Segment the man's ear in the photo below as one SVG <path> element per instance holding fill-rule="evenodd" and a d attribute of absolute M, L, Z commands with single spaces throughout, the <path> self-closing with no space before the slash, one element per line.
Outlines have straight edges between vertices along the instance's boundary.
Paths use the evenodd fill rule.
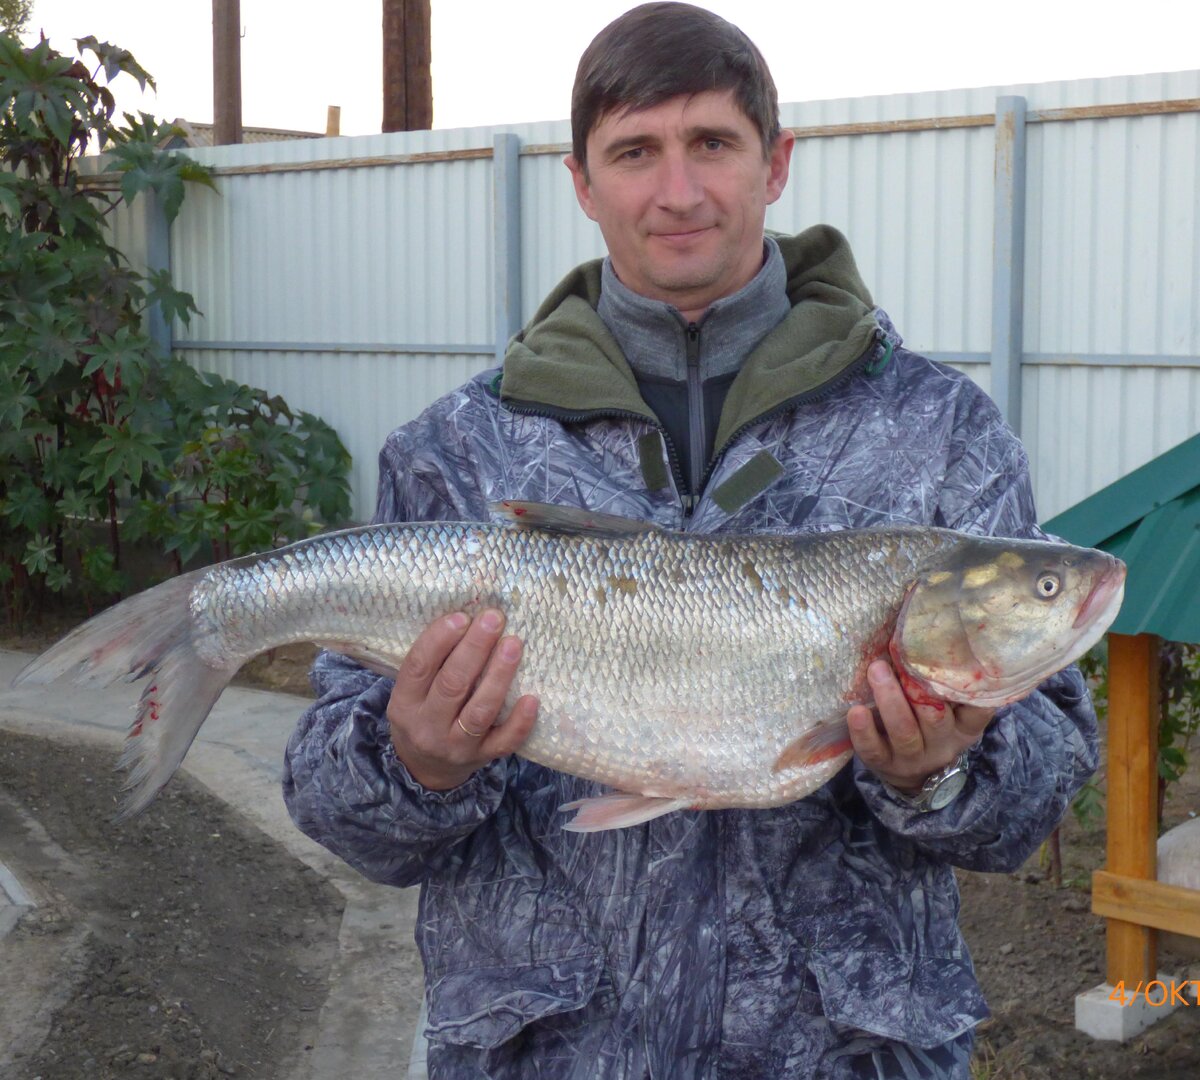
<path fill-rule="evenodd" d="M 573 155 L 567 155 L 562 161 L 570 172 L 578 203 L 587 217 L 592 220 L 596 221 L 590 189 L 585 167 L 578 162 Z"/>
<path fill-rule="evenodd" d="M 769 171 L 767 185 L 767 203 L 772 204 L 781 196 L 789 177 L 790 163 L 795 141 L 795 135 L 785 128 L 773 143 L 769 157 Z"/>

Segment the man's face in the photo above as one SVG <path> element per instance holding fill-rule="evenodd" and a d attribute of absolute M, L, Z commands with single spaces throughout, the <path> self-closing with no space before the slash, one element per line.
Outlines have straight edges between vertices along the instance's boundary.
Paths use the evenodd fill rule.
<path fill-rule="evenodd" d="M 616 111 L 605 115 L 587 136 L 588 176 L 573 157 L 566 158 L 581 208 L 601 229 L 618 278 L 630 289 L 646 297 L 671 303 L 690 319 L 698 318 L 711 303 L 744 287 L 761 269 L 765 207 L 777 200 L 786 183 L 794 137 L 785 131 L 764 159 L 761 135 L 736 103 L 731 91 L 707 91 L 673 98 L 652 108 L 626 114 Z"/>

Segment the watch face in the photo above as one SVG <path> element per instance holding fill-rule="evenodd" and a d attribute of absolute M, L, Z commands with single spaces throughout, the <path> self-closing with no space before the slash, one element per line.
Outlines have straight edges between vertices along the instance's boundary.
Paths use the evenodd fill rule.
<path fill-rule="evenodd" d="M 931 794 L 929 800 L 929 806 L 931 810 L 937 810 L 943 808 L 956 798 L 965 786 L 967 778 L 967 770 L 960 769 L 944 779 Z"/>

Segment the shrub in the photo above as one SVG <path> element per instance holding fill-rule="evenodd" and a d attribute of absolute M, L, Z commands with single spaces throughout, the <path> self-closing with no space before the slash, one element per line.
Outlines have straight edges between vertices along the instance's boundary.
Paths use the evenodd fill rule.
<path fill-rule="evenodd" d="M 44 39 L 31 48 L 0 34 L 0 302 L 0 582 L 11 612 L 19 614 L 49 593 L 77 590 L 89 602 L 122 590 L 121 538 L 151 537 L 175 554 L 177 567 L 197 553 L 219 559 L 310 534 L 349 515 L 348 454 L 331 427 L 307 414 L 294 415 L 282 399 L 193 369 L 161 354 L 145 328 L 152 308 L 185 323 L 196 310 L 192 297 L 173 288 L 167 271 L 136 272 L 110 242 L 106 219 L 118 206 L 153 191 L 169 221 L 177 216 L 188 182 L 214 186 L 208 170 L 160 145 L 179 130 L 144 113 L 114 121 L 115 103 L 107 84 L 119 75 L 154 84 L 129 52 L 91 37 L 77 40 L 79 59 L 59 55 Z M 78 161 L 91 144 L 106 153 L 103 173 L 81 177 Z"/>

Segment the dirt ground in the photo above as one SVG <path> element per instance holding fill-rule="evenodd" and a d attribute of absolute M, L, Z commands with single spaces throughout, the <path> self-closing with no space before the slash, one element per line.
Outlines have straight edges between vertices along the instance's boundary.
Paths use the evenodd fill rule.
<path fill-rule="evenodd" d="M 995 875 L 960 872 L 962 907 L 960 921 L 993 1017 L 979 1028 L 974 1073 L 978 1080 L 1061 1080 L 1068 1077 L 1093 1077 L 1113 1080 L 1137 1076 L 1149 1080 L 1191 1080 L 1200 1075 L 1200 1007 L 1183 1007 L 1126 1044 L 1095 1041 L 1074 1029 L 1074 996 L 1104 982 L 1105 940 L 1103 921 L 1090 913 L 1090 873 L 1104 863 L 1104 831 L 1098 827 L 1084 833 L 1070 816 L 1062 839 L 1064 887 L 1053 888 L 1036 855 L 1016 874 Z M 1200 979 L 1200 964 L 1159 946 L 1159 970 L 1179 978 Z M 1165 818 L 1179 820 L 1185 803 L 1199 808 L 1193 772 L 1189 791 L 1170 801 Z"/>
<path fill-rule="evenodd" d="M 43 908 L 15 932 L 28 937 L 60 934 L 83 919 L 92 931 L 76 993 L 54 1014 L 49 1036 L 28 1058 L 18 1078 L 287 1076 L 288 1059 L 272 1049 L 303 1044 L 303 1029 L 324 996 L 323 973 L 332 950 L 338 915 L 337 895 L 263 837 L 233 821 L 191 784 L 174 782 L 149 810 L 138 833 L 117 837 L 106 823 L 109 808 L 99 796 L 107 765 L 89 760 L 82 782 L 64 789 L 60 778 L 82 771 L 68 750 L 0 734 L 0 835 L 7 831 L 14 804 L 37 808 L 38 819 L 80 867 L 62 880 L 62 908 Z M 1061 1080 L 1065 1077 L 1164 1080 L 1200 1077 L 1200 1007 L 1182 1008 L 1125 1045 L 1093 1041 L 1074 1030 L 1074 996 L 1103 981 L 1104 923 L 1090 913 L 1090 873 L 1104 863 L 1104 828 L 1085 830 L 1069 815 L 1063 834 L 1064 887 L 1054 888 L 1036 856 L 1014 875 L 961 874 L 963 927 L 994 1017 L 981 1026 L 973 1074 L 976 1080 Z M 302 645 L 258 660 L 238 677 L 244 684 L 305 694 L 311 650 Z M 1167 825 L 1200 811 L 1200 770 L 1194 769 L 1174 788 L 1165 813 Z M 1160 970 L 1183 978 L 1200 978 L 1200 963 L 1160 948 Z M 20 644 L 33 650 L 45 642 L 28 636 Z M 53 639 L 59 627 L 42 630 L 41 639 Z M 0 631 L 0 645 L 15 642 Z"/>
<path fill-rule="evenodd" d="M 113 754 L 0 731 L 0 853 L 21 871 L 41 901 L 0 944 L 4 972 L 22 971 L 20 986 L 6 985 L 3 1012 L 15 1031 L 0 1030 L 0 1076 L 13 1080 L 70 1080 L 136 1077 L 189 1080 L 239 1076 L 284 1080 L 293 1074 L 294 1060 L 326 994 L 326 972 L 334 955 L 342 903 L 335 890 L 264 835 L 245 824 L 185 776 L 179 776 L 132 828 L 111 824 L 118 786 Z"/>

